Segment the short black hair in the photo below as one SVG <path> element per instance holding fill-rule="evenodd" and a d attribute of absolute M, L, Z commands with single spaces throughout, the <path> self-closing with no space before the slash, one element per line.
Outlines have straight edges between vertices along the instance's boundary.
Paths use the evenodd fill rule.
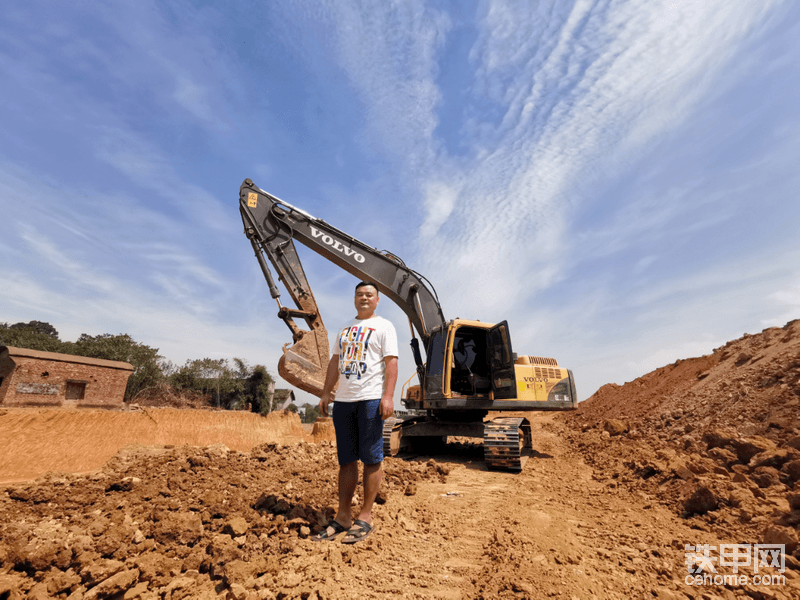
<path fill-rule="evenodd" d="M 375 287 L 376 293 L 380 293 L 379 292 L 377 285 L 373 282 L 369 281 L 360 281 L 355 287 L 355 291 L 357 292 L 359 288 L 369 286 Z"/>

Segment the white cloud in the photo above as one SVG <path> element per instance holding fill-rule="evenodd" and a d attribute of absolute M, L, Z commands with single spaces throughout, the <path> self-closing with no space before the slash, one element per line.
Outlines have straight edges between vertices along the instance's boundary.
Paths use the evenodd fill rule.
<path fill-rule="evenodd" d="M 563 365 L 574 370 L 581 398 L 586 398 L 605 383 L 624 383 L 676 360 L 702 355 L 746 333 L 755 333 L 768 326 L 782 326 L 789 320 L 800 318 L 799 276 L 800 252 L 787 242 L 778 253 L 779 260 L 768 250 L 736 263 L 711 265 L 677 279 L 651 279 L 634 288 L 615 289 L 613 285 L 571 289 L 576 297 L 566 299 L 562 305 L 532 306 L 527 310 L 517 308 L 509 314 L 515 347 L 519 353 L 527 353 L 529 348 L 536 348 L 539 354 L 555 356 Z"/>
<path fill-rule="evenodd" d="M 779 314 L 770 318 L 761 321 L 765 327 L 783 326 L 786 322 L 800 318 L 800 282 L 783 289 L 779 290 L 769 295 L 767 298 L 779 306 Z"/>
<path fill-rule="evenodd" d="M 429 239 L 434 237 L 440 228 L 452 214 L 458 198 L 459 190 L 449 185 L 440 183 L 430 182 L 426 187 L 424 201 L 424 205 L 426 209 L 427 215 L 420 229 L 420 236 L 424 239 Z"/>
<path fill-rule="evenodd" d="M 130 196 L 111 197 L 104 191 L 95 190 L 71 191 L 63 183 L 42 181 L 21 169 L 6 167 L 0 169 L 0 190 L 7 204 L 6 217 L 0 229 L 8 248 L 6 274 L 19 282 L 30 276 L 42 284 L 54 286 L 64 294 L 55 304 L 76 306 L 88 299 L 107 299 L 114 308 L 139 301 L 143 303 L 170 300 L 176 305 L 185 304 L 188 296 L 194 297 L 203 314 L 215 313 L 214 302 L 225 295 L 228 284 L 225 278 L 208 264 L 202 238 L 194 239 L 194 230 L 179 216 L 173 218 L 146 208 Z M 17 284 L 8 293 L 8 302 L 30 287 Z M 35 203 L 25 202 L 34 186 L 38 195 Z M 162 293 L 158 294 L 155 287 L 147 287 L 151 280 L 161 285 Z M 119 315 L 113 307 L 109 314 Z"/>
<path fill-rule="evenodd" d="M 658 257 L 653 255 L 645 256 L 638 260 L 634 269 L 634 273 L 638 273 L 637 274 L 645 272 L 650 266 L 658 261 Z"/>
<path fill-rule="evenodd" d="M 226 358 L 243 357 L 253 364 L 263 364 L 276 376 L 282 344 L 291 342 L 291 333 L 275 315 L 277 309 L 239 224 L 218 237 L 206 227 L 189 225 L 182 215 L 150 209 L 123 191 L 111 196 L 104 190 L 86 188 L 77 193 L 63 182 L 35 176 L 18 165 L 0 165 L 0 196 L 3 200 L 4 219 L 0 220 L 0 244 L 5 266 L 0 275 L 0 322 L 43 320 L 56 326 L 62 340 L 76 340 L 80 334 L 127 333 L 140 342 L 160 350 L 161 354 L 177 364 L 204 356 Z M 320 258 L 312 258 L 304 262 L 327 326 L 332 328 L 352 317 L 352 296 L 339 293 L 342 281 L 351 277 Z M 225 255 L 220 257 L 207 240 L 221 242 Z M 308 402 L 316 402 L 309 395 L 297 394 Z M 31 190 L 36 189 L 35 202 L 30 202 Z"/>
<path fill-rule="evenodd" d="M 570 348 L 558 344 L 559 329 L 575 344 L 595 334 L 609 353 L 624 355 L 624 347 L 639 349 L 653 360 L 700 349 L 719 340 L 721 318 L 712 301 L 702 302 L 715 325 L 695 336 L 691 331 L 700 317 L 689 319 L 679 335 L 651 348 L 627 328 L 617 341 L 603 323 L 604 302 L 625 306 L 639 323 L 651 315 L 668 331 L 670 320 L 697 307 L 679 300 L 681 294 L 724 302 L 725 294 L 735 289 L 748 298 L 729 308 L 728 319 L 753 322 L 763 270 L 758 266 L 746 283 L 731 264 L 700 273 L 690 268 L 680 277 L 658 278 L 668 261 L 652 250 L 633 261 L 634 274 L 654 277 L 641 289 L 625 289 L 621 298 L 606 286 L 595 290 L 575 289 L 553 315 L 531 306 L 532 299 L 574 273 L 583 262 L 619 253 L 659 239 L 667 243 L 677 235 L 696 235 L 719 228 L 738 215 L 721 201 L 737 190 L 706 190 L 708 181 L 676 179 L 673 189 L 618 200 L 611 217 L 575 238 L 575 211 L 597 201 L 593 187 L 624 170 L 647 148 L 685 123 L 696 106 L 722 85 L 718 78 L 750 37 L 758 35 L 776 3 L 732 6 L 720 3 L 632 2 L 611 4 L 543 2 L 528 6 L 497 1 L 480 4 L 478 37 L 469 54 L 474 67 L 472 86 L 463 92 L 476 110 L 465 110 L 468 156 L 452 157 L 434 136 L 441 93 L 431 87 L 437 75 L 436 55 L 452 25 L 442 16 L 429 25 L 413 18 L 425 11 L 411 5 L 391 22 L 383 8 L 331 8 L 341 64 L 364 99 L 373 132 L 403 161 L 402 172 L 413 173 L 425 213 L 419 225 L 419 267 L 440 292 L 447 315 L 497 320 L 508 318 L 523 345 L 542 337 L 569 356 Z M 623 365 L 629 374 L 649 363 L 647 358 L 628 357 L 604 374 L 608 378 Z M 685 214 L 698 208 L 698 201 L 720 205 L 699 219 L 687 220 Z M 569 315 L 583 325 L 583 332 L 575 332 Z M 551 319 L 554 326 L 542 325 L 540 319 Z M 416 83 L 407 88 L 401 77 Z M 497 110 L 481 110 L 489 103 Z"/>
<path fill-rule="evenodd" d="M 297 37 L 290 27 L 276 33 L 290 51 L 302 57 L 321 79 L 330 78 L 331 60 L 341 71 L 361 102 L 364 112 L 364 125 L 369 139 L 364 141 L 377 152 L 390 156 L 394 167 L 403 171 L 402 176 L 415 179 L 429 171 L 436 147 L 433 133 L 438 121 L 434 111 L 441 95 L 435 83 L 437 51 L 441 48 L 451 24 L 447 14 L 420 0 L 399 0 L 363 4 L 328 0 L 321 10 L 318 2 L 295 2 L 271 5 L 271 9 L 279 13 L 275 18 L 309 34 Z"/>
<path fill-rule="evenodd" d="M 173 96 L 175 100 L 192 114 L 201 119 L 210 123 L 215 123 L 213 110 L 209 104 L 208 95 L 208 90 L 186 75 L 179 75 L 176 77 L 175 90 Z"/>
<path fill-rule="evenodd" d="M 177 108 L 181 116 L 213 130 L 226 130 L 230 120 L 223 97 L 240 94 L 241 84 L 234 75 L 238 72 L 224 48 L 210 44 L 209 28 L 221 17 L 215 8 L 191 10 L 182 7 L 178 18 L 169 15 L 171 8 L 148 3 L 137 3 L 133 5 L 113 5 L 94 11 L 94 16 L 101 18 L 105 26 L 118 38 L 112 56 L 123 60 L 110 60 L 106 76 L 123 80 L 133 88 L 145 89 L 163 99 L 166 109 L 171 112 Z"/>
<path fill-rule="evenodd" d="M 65 280 L 73 284 L 77 283 L 93 293 L 106 293 L 115 288 L 115 282 L 93 269 L 70 256 L 68 248 L 59 248 L 50 237 L 34 231 L 30 225 L 23 223 L 19 236 L 24 245 L 23 250 L 30 258 L 30 266 L 38 265 L 54 273 L 56 278 Z"/>
<path fill-rule="evenodd" d="M 622 379 L 621 383 L 632 380 L 642 375 L 672 363 L 679 359 L 690 357 L 698 357 L 711 353 L 713 349 L 722 345 L 729 340 L 714 339 L 707 335 L 704 340 L 695 340 L 678 344 L 670 347 L 659 347 L 649 355 L 627 362 L 618 374 Z"/>
<path fill-rule="evenodd" d="M 454 161 L 440 155 L 436 169 L 449 174 L 460 190 L 458 211 L 431 212 L 421 231 L 421 255 L 425 257 L 424 271 L 439 285 L 455 291 L 463 307 L 479 308 L 491 302 L 492 290 L 513 290 L 512 296 L 520 301 L 553 284 L 569 268 L 593 252 L 603 237 L 614 252 L 652 234 L 686 207 L 655 198 L 631 203 L 628 209 L 636 216 L 624 215 L 608 232 L 594 232 L 586 247 L 573 244 L 567 237 L 576 206 L 593 202 L 591 184 L 622 168 L 646 145 L 681 123 L 714 82 L 714 77 L 738 50 L 743 39 L 761 23 L 769 11 L 770 3 L 735 7 L 711 3 L 631 2 L 599 7 L 594 3 L 543 3 L 525 8 L 498 1 L 484 4 L 482 29 L 471 55 L 476 64 L 476 80 L 472 90 L 474 101 L 485 95 L 504 111 L 498 124 L 472 122 L 474 158 Z M 447 186 L 447 180 L 434 173 L 427 178 L 436 186 Z"/>
<path fill-rule="evenodd" d="M 97 152 L 98 158 L 108 163 L 130 178 L 133 183 L 155 193 L 173 205 L 181 208 L 188 223 L 197 224 L 213 231 L 230 231 L 238 226 L 235 212 L 225 211 L 219 201 L 199 186 L 184 182 L 175 171 L 170 160 L 159 150 L 131 131 L 119 128 L 110 128 L 101 139 Z"/>

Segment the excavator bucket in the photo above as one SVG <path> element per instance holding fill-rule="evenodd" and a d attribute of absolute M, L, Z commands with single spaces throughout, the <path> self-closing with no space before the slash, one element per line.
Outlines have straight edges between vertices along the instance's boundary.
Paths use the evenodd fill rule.
<path fill-rule="evenodd" d="M 292 385 L 317 397 L 322 396 L 329 359 L 329 353 L 327 331 L 321 324 L 311 331 L 298 330 L 299 339 L 292 345 L 286 343 L 283 347 L 283 355 L 278 362 L 278 372 L 280 376 Z"/>

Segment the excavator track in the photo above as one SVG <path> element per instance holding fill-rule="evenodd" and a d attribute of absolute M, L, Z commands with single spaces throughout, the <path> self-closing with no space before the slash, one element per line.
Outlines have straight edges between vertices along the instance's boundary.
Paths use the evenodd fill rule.
<path fill-rule="evenodd" d="M 424 454 L 441 452 L 445 443 L 448 428 L 443 429 L 435 427 L 431 430 L 432 423 L 424 417 L 416 416 L 403 418 L 393 417 L 385 420 L 383 428 L 383 443 L 384 457 L 394 456 L 401 451 L 412 451 L 420 454 Z"/>
<path fill-rule="evenodd" d="M 384 457 L 389 457 L 395 455 L 399 451 L 400 437 L 400 429 L 404 420 L 393 417 L 391 417 L 384 421 L 383 430 L 383 451 Z"/>
<path fill-rule="evenodd" d="M 524 418 L 495 418 L 494 420 L 484 423 L 484 459 L 489 469 L 498 470 L 521 471 L 531 452 L 532 444 L 530 423 Z"/>

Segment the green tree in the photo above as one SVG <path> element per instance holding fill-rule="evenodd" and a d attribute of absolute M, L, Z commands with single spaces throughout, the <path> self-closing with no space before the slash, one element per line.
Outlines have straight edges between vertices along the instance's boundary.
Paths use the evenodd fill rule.
<path fill-rule="evenodd" d="M 229 391 L 229 408 L 240 410 L 248 409 L 253 410 L 253 401 L 250 393 L 248 381 L 253 371 L 250 367 L 245 359 L 234 357 L 232 360 L 232 365 L 228 370 L 227 376 L 230 380 L 227 384 Z"/>
<path fill-rule="evenodd" d="M 232 370 L 233 370 L 234 377 L 241 379 L 246 379 L 252 374 L 252 370 L 247 361 L 237 357 L 232 358 L 233 364 Z"/>
<path fill-rule="evenodd" d="M 209 397 L 212 404 L 222 408 L 238 410 L 246 408 L 248 404 L 254 412 L 269 412 L 269 388 L 272 378 L 263 366 L 259 365 L 251 368 L 244 359 L 234 358 L 231 366 L 227 359 L 205 359 L 187 360 L 185 365 L 176 369 L 169 377 L 169 382 L 179 390 L 191 390 Z"/>
<path fill-rule="evenodd" d="M 267 414 L 273 410 L 275 401 L 271 385 L 274 381 L 263 365 L 256 365 L 252 370 L 247 380 L 247 391 L 248 401 L 251 405 L 251 410 L 260 414 Z"/>
<path fill-rule="evenodd" d="M 27 323 L 17 323 L 11 326 L 13 328 L 28 328 L 53 338 L 59 341 L 59 335 L 54 326 L 46 322 L 33 320 Z"/>
<path fill-rule="evenodd" d="M 317 406 L 306 403 L 302 407 L 304 410 L 302 420 L 302 422 L 307 423 L 314 423 L 320 415 L 319 410 Z"/>
<path fill-rule="evenodd" d="M 179 390 L 190 390 L 210 397 L 211 402 L 217 406 L 221 406 L 221 378 L 225 367 L 223 359 L 206 358 L 202 359 L 187 360 L 182 367 L 178 368 L 170 378 L 170 382 Z"/>
<path fill-rule="evenodd" d="M 0 345 L 50 352 L 63 352 L 64 344 L 58 339 L 58 333 L 52 325 L 37 321 L 32 321 L 28 323 L 18 323 L 11 325 L 4 323 L 0 324 Z"/>
<path fill-rule="evenodd" d="M 130 363 L 135 369 L 128 381 L 125 396 L 125 401 L 129 401 L 137 394 L 147 388 L 157 385 L 164 378 L 160 366 L 163 358 L 158 354 L 158 350 L 134 341 L 129 334 L 114 335 L 104 334 L 93 336 L 83 333 L 75 343 L 64 344 L 71 349 L 70 353 L 82 356 Z"/>
<path fill-rule="evenodd" d="M 194 362 L 198 371 L 199 376 L 197 382 L 206 394 L 210 393 L 214 403 L 217 407 L 227 407 L 225 402 L 222 401 L 221 394 L 225 396 L 226 362 L 224 359 L 218 359 L 204 358 Z"/>

